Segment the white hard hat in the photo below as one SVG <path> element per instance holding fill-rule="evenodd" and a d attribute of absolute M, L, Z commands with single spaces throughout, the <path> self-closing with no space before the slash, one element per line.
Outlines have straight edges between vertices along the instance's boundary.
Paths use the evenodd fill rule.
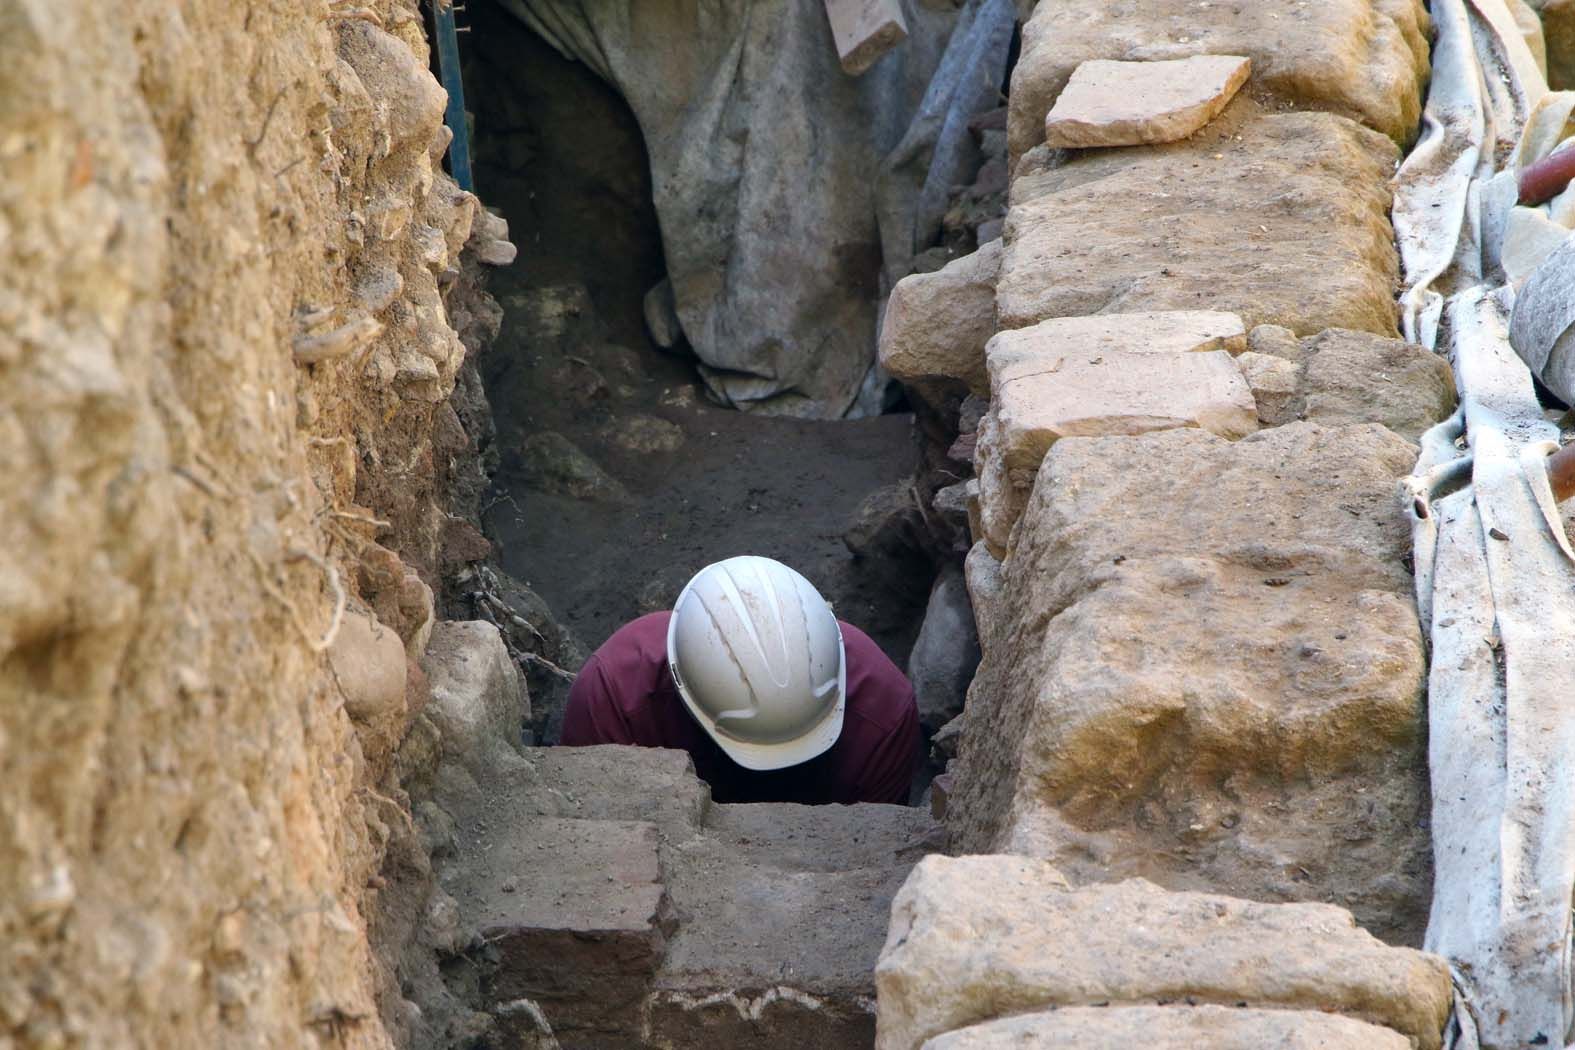
<path fill-rule="evenodd" d="M 806 762 L 829 749 L 841 733 L 845 709 L 846 669 L 842 633 L 830 606 L 807 579 L 784 564 L 763 556 L 734 557 L 705 567 L 692 578 L 677 599 L 667 633 L 667 655 L 680 696 L 695 719 L 730 758 L 750 770 L 775 770 Z"/>

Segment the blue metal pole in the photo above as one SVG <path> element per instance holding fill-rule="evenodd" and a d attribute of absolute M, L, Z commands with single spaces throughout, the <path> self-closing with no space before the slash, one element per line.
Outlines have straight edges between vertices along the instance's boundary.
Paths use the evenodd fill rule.
<path fill-rule="evenodd" d="M 474 193 L 463 86 L 454 9 L 450 0 L 432 0 L 437 47 L 442 84 L 449 96 L 444 120 L 454 135 L 449 150 L 451 173 L 460 188 Z"/>

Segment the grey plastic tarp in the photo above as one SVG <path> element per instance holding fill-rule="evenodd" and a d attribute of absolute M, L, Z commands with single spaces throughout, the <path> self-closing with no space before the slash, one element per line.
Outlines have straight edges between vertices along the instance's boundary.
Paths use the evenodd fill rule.
<path fill-rule="evenodd" d="M 904 0 L 909 37 L 858 78 L 841 71 L 822 0 L 503 0 L 505 5 L 566 56 L 584 62 L 628 100 L 645 137 L 676 312 L 711 392 L 724 403 L 770 413 L 830 417 L 872 408 L 878 307 L 890 285 L 938 232 L 951 186 L 963 180 L 972 152 L 968 117 L 1002 103 L 1000 89 L 1017 12 L 1010 0 L 970 0 L 960 7 Z"/>
<path fill-rule="evenodd" d="M 1575 562 L 1548 484 L 1545 462 L 1559 435 L 1538 403 L 1528 368 L 1511 348 L 1508 327 L 1516 296 L 1504 262 L 1507 226 L 1515 201 L 1513 162 L 1529 118 L 1547 93 L 1543 75 L 1512 5 L 1505 0 L 1433 0 L 1434 70 L 1421 141 L 1398 173 L 1394 220 L 1407 280 L 1401 301 L 1405 336 L 1449 356 L 1462 400 L 1456 415 L 1424 436 L 1416 471 L 1403 488 L 1414 536 L 1418 606 L 1431 646 L 1429 707 L 1434 893 L 1425 947 L 1450 959 L 1456 977 L 1457 1007 L 1449 1036 L 1454 1050 L 1566 1045 L 1571 1029 L 1571 899 L 1575 884 L 1575 708 L 1566 700 L 1575 686 Z"/>

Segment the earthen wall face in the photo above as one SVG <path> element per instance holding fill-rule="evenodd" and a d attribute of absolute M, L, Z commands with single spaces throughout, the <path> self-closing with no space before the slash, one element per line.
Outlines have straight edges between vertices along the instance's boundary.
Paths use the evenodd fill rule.
<path fill-rule="evenodd" d="M 344 653 L 349 625 L 395 632 L 408 668 L 423 649 L 444 528 L 434 460 L 453 453 L 451 393 L 464 353 L 442 300 L 477 205 L 441 172 L 443 93 L 428 73 L 425 35 L 415 0 L 308 2 L 0 0 L 0 559 L 0 1046 L 390 1046 L 388 976 L 367 944 L 385 845 L 410 824 L 389 773 L 392 751 L 420 708 L 420 671 L 371 700 L 332 669 L 326 643 L 337 636 L 334 664 L 366 654 Z M 433 433 L 451 440 L 434 457 Z"/>

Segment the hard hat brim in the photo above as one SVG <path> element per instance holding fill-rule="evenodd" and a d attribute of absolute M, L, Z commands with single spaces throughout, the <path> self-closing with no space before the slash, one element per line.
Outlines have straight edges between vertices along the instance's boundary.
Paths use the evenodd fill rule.
<path fill-rule="evenodd" d="M 844 721 L 845 699 L 841 698 L 825 719 L 809 733 L 793 741 L 777 744 L 754 744 L 736 740 L 719 733 L 709 721 L 700 715 L 696 707 L 680 690 L 680 695 L 707 733 L 733 762 L 752 771 L 770 771 L 788 768 L 810 761 L 829 750 L 840 736 Z"/>

